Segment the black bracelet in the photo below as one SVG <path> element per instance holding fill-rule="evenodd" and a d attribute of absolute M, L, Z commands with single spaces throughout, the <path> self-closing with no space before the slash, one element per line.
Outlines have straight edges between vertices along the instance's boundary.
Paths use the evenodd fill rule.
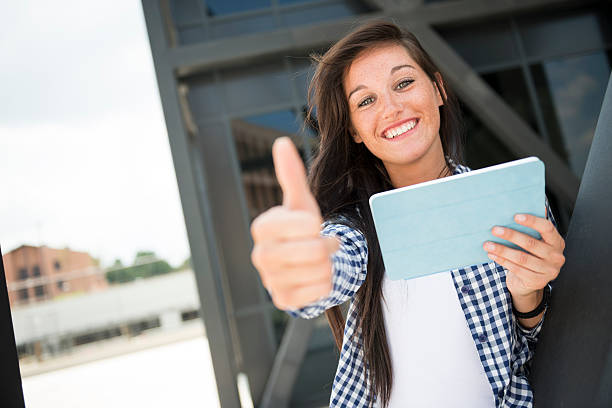
<path fill-rule="evenodd" d="M 537 316 L 547 308 L 551 290 L 548 283 L 544 288 L 543 295 L 542 299 L 539 305 L 533 310 L 529 312 L 524 313 L 520 312 L 515 309 L 514 304 L 512 307 L 513 312 L 517 318 L 527 319 L 532 318 Z"/>

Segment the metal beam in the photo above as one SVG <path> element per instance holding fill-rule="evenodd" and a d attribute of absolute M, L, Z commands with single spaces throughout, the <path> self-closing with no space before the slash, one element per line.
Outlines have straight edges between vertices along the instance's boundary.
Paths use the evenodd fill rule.
<path fill-rule="evenodd" d="M 180 77 L 217 68 L 241 64 L 274 55 L 285 55 L 289 52 L 304 51 L 308 52 L 328 45 L 338 40 L 359 22 L 375 19 L 389 19 L 400 21 L 409 26 L 418 24 L 425 25 L 438 25 L 483 19 L 509 14 L 522 13 L 540 8 L 581 3 L 577 0 L 464 0 L 424 5 L 408 10 L 402 8 L 333 20 L 314 24 L 281 29 L 275 31 L 215 40 L 197 44 L 167 49 L 167 57 Z"/>
<path fill-rule="evenodd" d="M 187 130 L 183 121 L 177 83 L 172 69 L 166 57 L 167 43 L 163 28 L 164 23 L 158 0 L 142 0 L 143 9 L 150 41 L 165 120 L 168 131 L 170 144 L 187 231 L 191 248 L 192 262 L 201 302 L 202 314 L 207 334 L 220 402 L 223 407 L 241 407 L 236 381 L 236 368 L 234 364 L 234 352 L 229 331 L 224 303 L 217 288 L 221 285 L 216 277 L 220 275 L 220 264 L 217 255 L 218 251 L 212 226 L 206 182 L 201 178 L 197 180 L 194 171 L 194 166 L 190 149 Z"/>
<path fill-rule="evenodd" d="M 579 184 L 579 179 L 551 148 L 541 140 L 538 136 L 511 107 L 507 105 L 499 95 L 489 87 L 486 83 L 450 46 L 440 35 L 430 28 L 422 25 L 416 25 L 410 27 L 436 64 L 443 72 L 446 79 L 459 96 L 472 110 L 489 129 L 517 156 L 534 155 L 540 158 L 546 165 L 546 171 L 547 185 L 564 199 L 571 203 L 575 202 Z"/>
<path fill-rule="evenodd" d="M 281 344 L 277 352 L 271 372 L 261 401 L 260 408 L 284 408 L 289 406 L 293 388 L 303 360 L 306 353 L 315 322 L 314 318 L 309 320 L 297 318 L 293 318 L 289 322 L 285 330 Z"/>
<path fill-rule="evenodd" d="M 610 294 L 612 283 L 609 230 L 612 223 L 612 187 L 610 183 L 612 176 L 612 80 L 611 75 L 598 121 L 566 240 L 567 245 L 565 253 L 567 261 L 555 282 L 550 306 L 542 331 L 533 363 L 532 380 L 534 391 L 535 406 L 539 408 L 560 407 L 612 407 L 612 308 L 612 298 Z"/>

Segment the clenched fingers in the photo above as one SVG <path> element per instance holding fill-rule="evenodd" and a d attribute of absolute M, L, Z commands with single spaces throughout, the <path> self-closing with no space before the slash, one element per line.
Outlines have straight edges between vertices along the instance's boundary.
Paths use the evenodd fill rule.
<path fill-rule="evenodd" d="M 251 226 L 251 234 L 255 242 L 289 240 L 298 238 L 313 237 L 317 237 L 320 233 L 322 221 L 320 217 L 307 211 L 291 210 L 281 206 L 277 206 L 263 213 L 254 220 Z"/>
<path fill-rule="evenodd" d="M 332 281 L 332 268 L 331 261 L 327 260 L 316 265 L 297 265 L 290 267 L 275 269 L 270 269 L 260 274 L 262 282 L 267 289 L 276 294 L 284 291 L 288 291 L 307 286 L 315 286 Z"/>
<path fill-rule="evenodd" d="M 543 241 L 556 248 L 560 248 L 562 251 L 565 247 L 565 242 L 550 220 L 532 215 L 528 214 L 516 214 L 514 218 L 517 223 L 533 229 L 540 233 Z"/>
<path fill-rule="evenodd" d="M 293 309 L 297 309 L 313 302 L 329 294 L 332 289 L 332 282 L 331 279 L 326 282 L 314 285 L 305 286 L 301 287 L 297 287 L 291 290 L 281 291 L 277 293 L 271 292 L 274 305 L 278 308 L 284 310 Z"/>
<path fill-rule="evenodd" d="M 265 241 L 255 246 L 252 253 L 252 263 L 259 269 L 264 269 L 268 266 L 281 267 L 286 267 L 298 265 L 305 265 L 303 266 L 315 265 L 329 260 L 330 255 L 337 251 L 339 247 L 339 241 L 333 237 L 322 237 L 320 236 L 315 238 L 277 242 L 275 241 Z"/>
<path fill-rule="evenodd" d="M 532 291 L 542 289 L 550 280 L 550 278 L 543 274 L 536 273 L 532 270 L 528 269 L 505 258 L 491 254 L 488 256 L 498 264 L 503 266 L 519 280 L 525 289 Z"/>

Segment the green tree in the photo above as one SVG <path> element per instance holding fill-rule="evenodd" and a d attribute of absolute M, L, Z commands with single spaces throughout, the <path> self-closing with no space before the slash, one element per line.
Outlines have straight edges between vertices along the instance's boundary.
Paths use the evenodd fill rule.
<path fill-rule="evenodd" d="M 123 267 L 120 260 L 116 260 L 114 265 L 106 273 L 106 278 L 109 283 L 123 283 L 133 281 L 139 278 L 147 278 L 152 276 L 156 276 L 168 273 L 173 270 L 167 261 L 158 258 L 153 251 L 139 251 L 136 255 L 133 264 L 127 267 Z"/>

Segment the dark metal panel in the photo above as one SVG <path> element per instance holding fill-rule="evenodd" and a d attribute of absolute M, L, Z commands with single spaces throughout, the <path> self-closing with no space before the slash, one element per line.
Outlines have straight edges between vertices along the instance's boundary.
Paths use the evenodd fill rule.
<path fill-rule="evenodd" d="M 8 293 L 6 283 L 6 278 L 2 258 L 2 254 L 0 249 L 0 351 L 0 361 L 2 362 L 0 366 L 0 394 L 2 397 L 2 405 L 9 407 L 25 407 L 22 386 L 18 357 L 16 347 Z"/>
<path fill-rule="evenodd" d="M 336 41 L 359 22 L 375 18 L 384 18 L 400 21 L 409 26 L 413 24 L 428 24 L 433 25 L 458 23 L 522 12 L 559 5 L 582 4 L 577 0 L 463 0 L 429 4 L 407 10 L 388 12 L 378 12 L 338 19 L 332 21 L 256 34 L 216 40 L 192 45 L 173 48 L 168 51 L 170 59 L 179 76 L 184 76 L 218 67 L 239 64 L 245 64 L 256 59 L 273 55 L 281 55 L 295 51 L 316 49 Z"/>
<path fill-rule="evenodd" d="M 556 407 L 611 407 L 612 403 L 612 272 L 610 233 L 612 222 L 612 130 L 612 76 L 607 89 L 567 236 L 566 263 L 554 285 L 553 294 L 533 364 L 532 380 L 537 408 Z"/>
<path fill-rule="evenodd" d="M 206 328 L 220 401 L 223 407 L 241 407 L 236 382 L 236 370 L 232 345 L 224 303 L 217 289 L 219 285 L 220 265 L 208 202 L 208 191 L 205 180 L 197 180 L 193 168 L 194 164 L 190 152 L 189 139 L 182 116 L 177 85 L 169 62 L 166 58 L 166 39 L 164 35 L 163 19 L 158 0 L 143 0 L 143 9 L 148 31 L 162 104 L 173 158 L 192 256 L 192 261 L 201 302 L 203 320 Z"/>
<path fill-rule="evenodd" d="M 569 202 L 574 202 L 579 184 L 578 179 L 552 149 L 541 140 L 537 135 L 480 77 L 435 31 L 428 27 L 422 26 L 411 26 L 412 30 L 437 64 L 441 69 L 452 87 L 461 98 L 482 121 L 489 128 L 499 137 L 500 141 L 506 145 L 517 156 L 534 155 L 540 158 L 546 165 L 547 185 Z"/>
<path fill-rule="evenodd" d="M 281 344 L 279 348 L 261 401 L 260 408 L 279 408 L 288 407 L 291 399 L 292 390 L 308 346 L 315 320 L 295 319 L 290 320 L 285 330 Z"/>
<path fill-rule="evenodd" d="M 215 124 L 211 122 L 204 128 L 200 126 L 196 142 L 196 146 L 201 168 L 198 172 L 206 178 L 209 194 L 207 198 L 211 213 L 210 224 L 214 229 L 214 233 L 220 265 L 221 289 L 224 295 L 228 321 L 236 355 L 238 369 L 247 374 L 254 402 L 260 399 L 273 363 L 276 347 L 269 314 L 263 309 L 256 313 L 236 318 L 235 313 L 247 308 L 261 305 L 264 301 L 259 277 L 250 262 L 250 253 L 252 246 L 242 193 L 242 183 L 235 154 L 230 127 L 224 120 Z"/>

